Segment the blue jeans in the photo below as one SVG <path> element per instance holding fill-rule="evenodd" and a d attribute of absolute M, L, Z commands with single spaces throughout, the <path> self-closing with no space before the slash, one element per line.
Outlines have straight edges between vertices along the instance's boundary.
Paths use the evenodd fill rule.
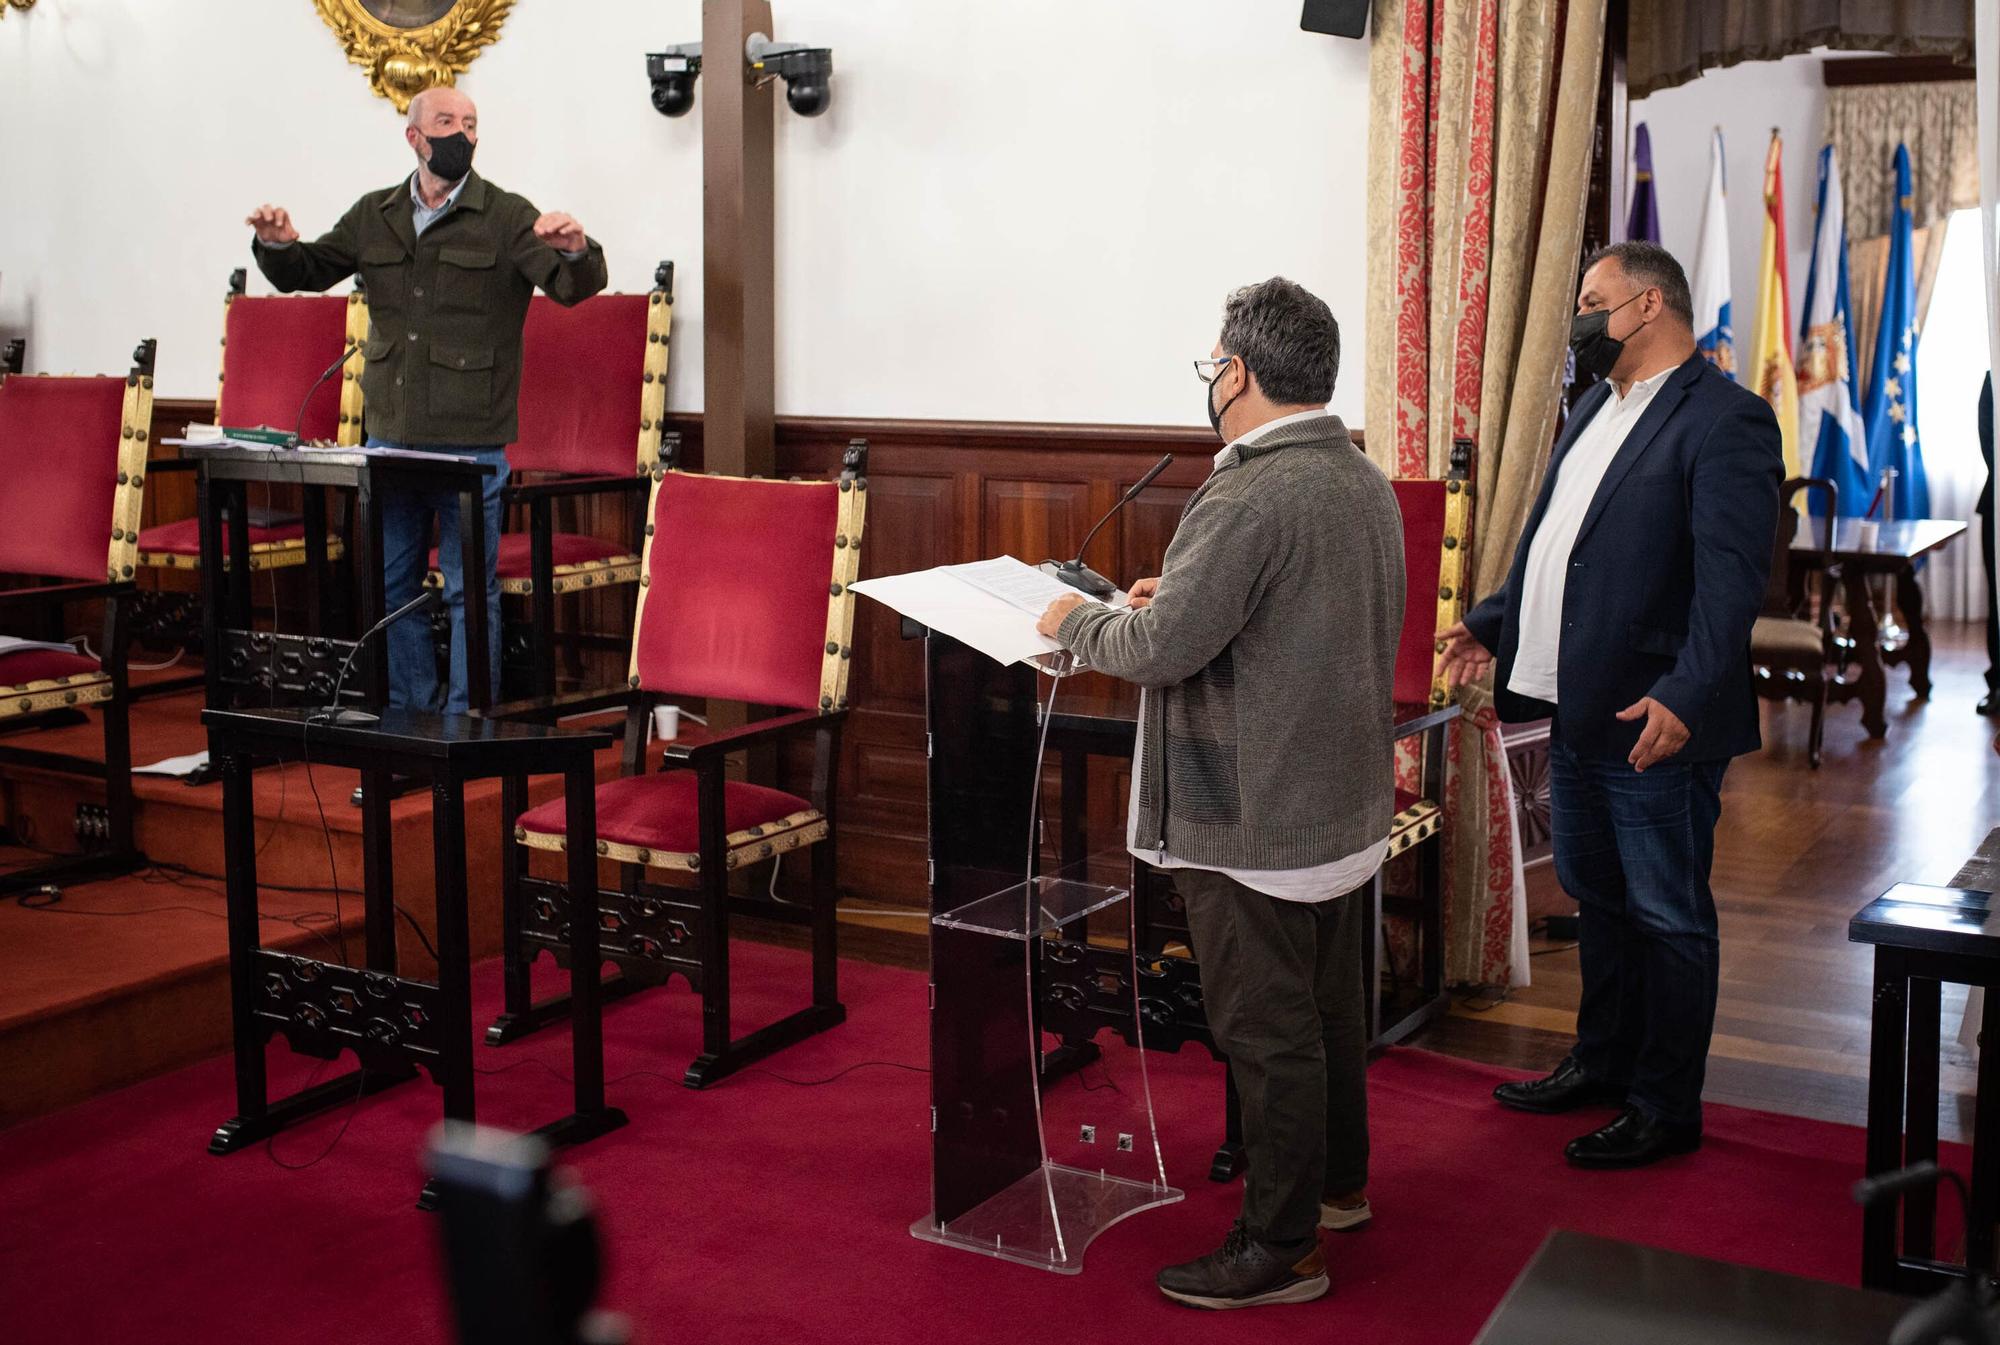
<path fill-rule="evenodd" d="M 432 494 L 388 493 L 380 501 L 384 542 L 384 579 L 387 610 L 392 610 L 417 597 L 427 572 L 433 517 L 439 530 L 439 565 L 451 624 L 449 686 L 441 697 L 429 623 L 406 618 L 386 630 L 390 706 L 464 715 L 470 707 L 464 615 L 464 579 L 459 540 L 459 496 L 452 492 Z M 368 447 L 418 447 L 428 451 L 472 457 L 497 469 L 484 483 L 487 616 L 489 687 L 497 700 L 500 674 L 500 614 L 497 556 L 502 517 L 501 495 L 509 476 L 504 446 L 406 446 L 370 437 Z"/>
<path fill-rule="evenodd" d="M 1581 998 L 1574 1060 L 1591 1079 L 1627 1087 L 1629 1104 L 1668 1124 L 1699 1124 L 1705 1067 L 1716 1011 L 1719 965 L 1718 923 L 1710 882 L 1720 787 L 1728 762 L 1666 760 L 1639 774 L 1625 761 L 1582 758 L 1563 741 L 1559 719 L 1550 733 L 1551 816 L 1555 867 L 1563 889 L 1580 903 Z"/>

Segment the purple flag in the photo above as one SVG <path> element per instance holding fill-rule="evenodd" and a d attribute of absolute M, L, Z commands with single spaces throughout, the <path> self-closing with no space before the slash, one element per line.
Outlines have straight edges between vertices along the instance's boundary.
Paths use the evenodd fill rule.
<path fill-rule="evenodd" d="M 1649 132 L 1645 123 L 1639 123 L 1635 129 L 1631 201 L 1626 233 L 1627 240 L 1660 243 L 1660 230 L 1653 181 L 1653 171 Z"/>

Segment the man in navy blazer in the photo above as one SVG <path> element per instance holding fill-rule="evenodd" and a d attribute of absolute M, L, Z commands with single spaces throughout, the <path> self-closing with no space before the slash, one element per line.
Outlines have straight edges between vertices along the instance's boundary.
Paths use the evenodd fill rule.
<path fill-rule="evenodd" d="M 1628 242 L 1602 249 L 1586 267 L 1571 339 L 1580 377 L 1605 377 L 1580 400 L 1557 443 L 1505 584 L 1446 633 L 1445 670 L 1457 685 L 1496 669 L 1495 700 L 1503 720 L 1549 719 L 1553 857 L 1562 887 L 1579 902 L 1582 988 L 1576 1046 L 1548 1078 L 1500 1086 L 1494 1096 L 1517 1110 L 1559 1113 L 1594 1104 L 1618 1107 L 1617 1119 L 1565 1147 L 1570 1163 L 1587 1168 L 1630 1168 L 1700 1147 L 1701 1093 L 1718 992 L 1718 925 L 1709 883 L 1721 782 L 1729 759 L 1761 746 L 1748 647 L 1772 556 L 1783 467 L 1779 430 L 1769 404 L 1718 371 L 1696 352 L 1688 283 L 1679 262 L 1655 244 Z"/>

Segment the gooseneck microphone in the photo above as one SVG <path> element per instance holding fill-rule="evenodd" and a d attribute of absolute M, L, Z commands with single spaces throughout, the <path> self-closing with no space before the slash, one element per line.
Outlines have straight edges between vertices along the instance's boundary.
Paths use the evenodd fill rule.
<path fill-rule="evenodd" d="M 379 722 L 379 715 L 369 711 L 351 708 L 340 708 L 339 701 L 346 677 L 357 655 L 367 643 L 396 622 L 414 614 L 434 610 L 443 605 L 443 594 L 437 589 L 425 588 L 413 599 L 382 618 L 359 637 L 341 665 L 329 705 L 311 718 L 317 720 L 324 716 L 332 723 L 343 725 L 365 725 Z"/>
<path fill-rule="evenodd" d="M 1086 534 L 1074 559 L 1056 564 L 1054 573 L 1059 580 L 1093 597 L 1103 599 L 1118 590 L 1116 585 L 1083 563 L 1090 543 L 1105 524 L 1152 483 L 1175 459 L 1168 453 L 1149 469 Z"/>
<path fill-rule="evenodd" d="M 358 344 L 350 343 L 339 358 L 334 362 L 316 379 L 303 400 L 287 447 L 297 448 L 301 445 L 303 425 L 313 398 L 324 384 L 345 366 L 362 347 Z"/>

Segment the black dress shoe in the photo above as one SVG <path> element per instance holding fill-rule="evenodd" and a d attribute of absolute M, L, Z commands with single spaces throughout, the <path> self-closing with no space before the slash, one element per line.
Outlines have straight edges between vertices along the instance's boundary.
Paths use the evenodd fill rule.
<path fill-rule="evenodd" d="M 1571 1057 L 1565 1057 L 1552 1073 L 1543 1079 L 1512 1082 L 1494 1088 L 1493 1096 L 1503 1105 L 1516 1110 L 1542 1114 L 1557 1114 L 1592 1105 L 1622 1106 L 1627 1091 L 1625 1087 L 1591 1080 Z"/>
<path fill-rule="evenodd" d="M 1645 1166 L 1670 1156 L 1695 1152 L 1701 1145 L 1702 1133 L 1699 1125 L 1674 1125 L 1657 1120 L 1636 1108 L 1628 1107 L 1617 1119 L 1600 1129 L 1570 1142 L 1565 1148 L 1565 1156 L 1573 1166 L 1591 1169 L 1624 1169 Z"/>

